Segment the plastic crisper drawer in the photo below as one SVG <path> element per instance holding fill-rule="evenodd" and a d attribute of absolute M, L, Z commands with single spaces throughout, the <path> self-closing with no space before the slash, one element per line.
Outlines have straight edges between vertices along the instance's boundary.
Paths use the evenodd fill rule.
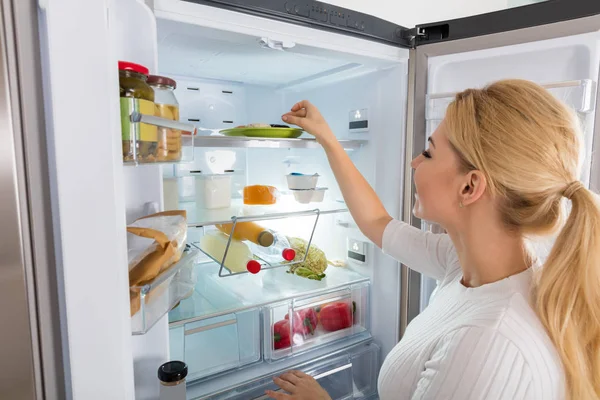
<path fill-rule="evenodd" d="M 171 359 L 186 361 L 188 367 L 188 381 L 196 380 L 226 371 L 236 369 L 261 360 L 260 343 L 260 310 L 255 308 L 189 323 L 170 328 L 170 345 Z"/>
<path fill-rule="evenodd" d="M 348 286 L 348 287 L 313 296 L 296 298 L 286 301 L 275 303 L 264 308 L 263 317 L 264 357 L 266 361 L 272 361 L 295 355 L 362 332 L 368 329 L 369 291 L 369 283 L 365 282 Z"/>
<path fill-rule="evenodd" d="M 377 380 L 379 369 L 379 359 L 380 349 L 374 343 L 357 346 L 345 351 L 309 364 L 299 366 L 295 368 L 315 377 L 321 386 L 326 390 L 333 400 L 360 399 L 372 398 L 377 392 Z M 270 375 L 261 377 L 221 393 L 211 395 L 210 399 L 221 400 L 257 400 L 270 399 L 265 394 L 265 390 L 278 390 L 272 379 L 286 371 L 277 371 Z"/>

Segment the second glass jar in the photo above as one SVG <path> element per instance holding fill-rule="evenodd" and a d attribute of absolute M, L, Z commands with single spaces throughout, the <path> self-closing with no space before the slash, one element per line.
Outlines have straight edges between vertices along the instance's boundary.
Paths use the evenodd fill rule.
<path fill-rule="evenodd" d="M 156 115 L 163 118 L 172 120 L 179 121 L 179 105 L 174 93 L 176 86 L 176 81 L 168 77 L 153 75 L 148 76 L 148 84 L 154 89 L 154 99 L 156 106 Z M 158 127 L 158 141 L 157 162 L 169 162 L 180 161 L 182 157 L 182 132 L 179 130 L 161 127 Z"/>

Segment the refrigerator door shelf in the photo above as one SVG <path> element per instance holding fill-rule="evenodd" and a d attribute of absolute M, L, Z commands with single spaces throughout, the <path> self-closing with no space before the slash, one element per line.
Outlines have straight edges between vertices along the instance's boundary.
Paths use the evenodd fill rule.
<path fill-rule="evenodd" d="M 295 366 L 290 368 L 300 370 L 314 377 L 334 400 L 359 399 L 368 398 L 376 394 L 376 389 L 380 352 L 379 347 L 372 343 L 356 346 L 316 362 Z M 278 376 L 289 369 L 276 371 L 266 376 L 259 377 L 234 388 L 212 395 L 195 399 L 242 400 L 258 400 L 269 399 L 265 394 L 265 390 L 280 390 L 273 384 L 273 377 Z"/>
<path fill-rule="evenodd" d="M 131 311 L 136 310 L 132 317 L 131 324 L 132 333 L 135 335 L 145 334 L 160 319 L 182 300 L 191 295 L 197 280 L 194 265 L 196 259 L 199 253 L 197 250 L 187 250 L 178 263 L 171 267 L 148 284 L 140 286 L 134 286 L 130 288 Z"/>
<path fill-rule="evenodd" d="M 295 355 L 368 330 L 369 283 L 362 283 L 338 290 L 315 296 L 298 298 L 264 307 L 264 358 L 268 361 L 274 361 Z"/>
<path fill-rule="evenodd" d="M 170 328 L 170 349 L 171 359 L 182 360 L 187 363 L 189 372 L 186 381 L 190 382 L 226 371 L 243 367 L 261 360 L 260 341 L 260 310 L 255 308 L 174 327 Z"/>

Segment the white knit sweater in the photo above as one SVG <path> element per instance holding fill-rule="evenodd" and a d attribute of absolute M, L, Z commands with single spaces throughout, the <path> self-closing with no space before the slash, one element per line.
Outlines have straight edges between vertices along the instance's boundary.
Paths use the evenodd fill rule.
<path fill-rule="evenodd" d="M 531 269 L 503 280 L 475 288 L 467 288 L 460 283 L 462 273 L 455 249 L 448 235 L 427 233 L 394 219 L 386 228 L 383 238 L 383 251 L 409 267 L 441 282 L 436 294 L 427 308 L 409 324 L 404 336 L 387 357 L 381 369 L 378 384 L 380 399 L 386 400 L 564 400 L 565 382 L 560 360 L 553 345 L 528 301 L 531 282 Z"/>

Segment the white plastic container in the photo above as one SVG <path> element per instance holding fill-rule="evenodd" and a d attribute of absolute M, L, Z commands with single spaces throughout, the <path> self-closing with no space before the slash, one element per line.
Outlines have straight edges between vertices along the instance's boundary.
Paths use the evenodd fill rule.
<path fill-rule="evenodd" d="M 315 189 L 318 181 L 319 176 L 318 174 L 310 175 L 293 175 L 289 174 L 291 175 L 286 175 L 288 186 L 289 189 L 294 190 L 302 190 Z"/>
<path fill-rule="evenodd" d="M 209 209 L 227 208 L 231 206 L 231 175 L 217 174 L 216 175 L 208 174 L 204 175 L 195 175 L 195 182 L 196 202 L 199 207 Z"/>
<path fill-rule="evenodd" d="M 312 196 L 311 202 L 323 202 L 325 194 L 325 193 L 328 188 L 315 188 Z"/>
<path fill-rule="evenodd" d="M 291 190 L 293 194 L 296 201 L 302 204 L 307 204 L 313 202 L 322 202 L 324 199 L 325 192 L 328 188 L 314 188 L 316 189 L 296 190 Z"/>
<path fill-rule="evenodd" d="M 175 210 L 179 209 L 178 179 L 174 177 L 172 178 L 163 178 L 163 194 L 164 210 Z"/>

